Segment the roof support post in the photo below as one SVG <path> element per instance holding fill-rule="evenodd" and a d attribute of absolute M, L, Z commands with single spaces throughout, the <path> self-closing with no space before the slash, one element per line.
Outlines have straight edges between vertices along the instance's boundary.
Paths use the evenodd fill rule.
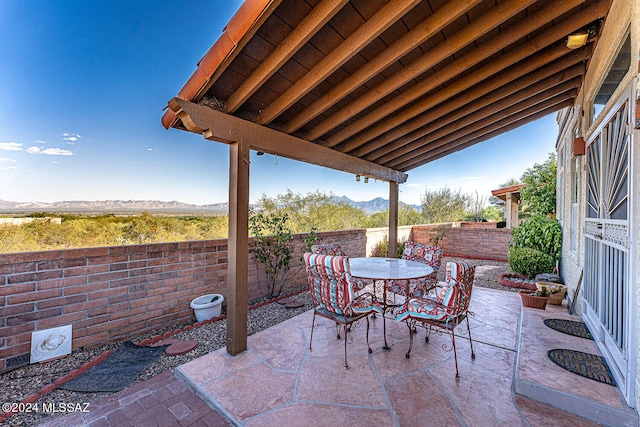
<path fill-rule="evenodd" d="M 398 238 L 398 217 L 399 195 L 399 185 L 395 182 L 389 182 L 389 240 L 387 256 L 390 258 L 397 258 Z"/>
<path fill-rule="evenodd" d="M 249 200 L 249 179 L 250 151 L 249 144 L 245 142 L 235 142 L 230 144 L 229 195 L 228 263 L 228 274 L 227 281 L 228 287 L 227 318 L 227 352 L 233 356 L 243 352 L 247 349 L 248 288 L 248 236 Z"/>

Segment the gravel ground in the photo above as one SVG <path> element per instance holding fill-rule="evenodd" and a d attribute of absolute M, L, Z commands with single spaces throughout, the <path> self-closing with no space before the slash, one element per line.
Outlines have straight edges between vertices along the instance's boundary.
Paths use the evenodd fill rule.
<path fill-rule="evenodd" d="M 121 341 L 94 347 L 77 350 L 65 358 L 42 364 L 29 365 L 6 373 L 1 376 L 0 402 L 19 403 L 25 396 L 36 393 L 42 388 L 106 351 L 120 346 Z M 134 384 L 148 379 L 169 369 L 175 369 L 176 367 L 226 345 L 226 320 L 221 320 L 172 336 L 181 340 L 198 340 L 198 347 L 185 355 L 175 356 L 162 355 L 159 359 L 148 367 L 135 379 Z M 274 302 L 249 311 L 248 316 L 248 335 L 253 334 L 306 311 L 312 308 L 310 297 L 306 291 L 292 297 L 305 303 L 303 307 L 292 309 L 286 308 L 282 305 Z M 476 267 L 474 286 L 518 292 L 518 290 L 501 286 L 497 282 L 499 275 L 510 272 L 508 264 L 504 262 L 473 260 Z M 84 393 L 55 389 L 38 401 L 39 405 L 54 403 L 86 403 L 95 402 L 113 393 Z M 6 420 L 2 426 L 33 426 L 50 418 L 42 413 L 36 414 L 18 413 Z M 183 328 L 188 323 L 182 323 L 128 338 L 136 344 L 146 338 L 151 338 L 165 332 Z M 445 257 L 438 273 L 439 280 L 444 280 L 444 267 L 447 261 L 458 259 Z"/>

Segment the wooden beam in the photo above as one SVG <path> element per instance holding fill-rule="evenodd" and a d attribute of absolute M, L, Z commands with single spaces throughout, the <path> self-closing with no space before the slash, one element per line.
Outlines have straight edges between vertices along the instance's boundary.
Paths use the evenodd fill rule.
<path fill-rule="evenodd" d="M 469 82 L 457 82 L 433 93 L 417 103 L 423 112 L 418 116 L 398 126 L 376 138 L 372 139 L 388 126 L 386 122 L 377 125 L 340 145 L 340 151 L 346 152 L 357 157 L 361 157 L 371 161 L 399 147 L 397 140 L 430 123 L 434 126 L 433 131 L 447 123 L 440 119 L 450 113 L 464 108 L 472 102 L 488 94 L 492 94 L 506 86 L 516 86 L 512 83 L 517 80 L 523 87 L 548 77 L 583 61 L 588 54 L 587 47 L 569 52 L 564 45 L 559 45 L 546 51 L 541 55 L 532 56 L 521 62 L 488 79 L 459 92 L 459 88 L 469 86 Z M 385 127 L 378 130 L 378 126 Z"/>
<path fill-rule="evenodd" d="M 367 108 L 446 59 L 451 58 L 456 52 L 473 43 L 481 36 L 488 33 L 507 20 L 524 9 L 535 1 L 529 0 L 510 0 L 495 7 L 443 42 L 431 49 L 426 54 L 421 56 L 392 77 L 387 79 L 376 87 L 310 130 L 305 139 L 313 140 L 318 138 L 334 128 Z M 338 137 L 334 136 L 327 139 L 326 146 L 333 147 L 355 133 L 341 132 Z M 484 46 L 479 49 L 486 50 L 492 48 Z M 497 53 L 499 49 L 492 51 Z M 412 88 L 409 92 L 413 92 Z"/>
<path fill-rule="evenodd" d="M 267 107 L 263 110 L 258 119 L 258 124 L 266 124 L 272 121 L 316 86 L 323 81 L 338 68 L 354 56 L 374 39 L 398 20 L 412 8 L 421 2 L 421 0 L 398 0 L 388 3 L 375 14 L 372 18 L 367 21 L 317 65 Z"/>
<path fill-rule="evenodd" d="M 392 258 L 397 258 L 398 240 L 398 221 L 399 199 L 399 187 L 397 183 L 391 182 L 389 184 L 389 232 L 388 241 L 389 239 L 387 257 Z"/>
<path fill-rule="evenodd" d="M 401 183 L 406 181 L 407 174 L 330 149 L 277 131 L 204 106 L 176 98 L 172 98 L 167 105 L 174 112 L 189 132 L 201 133 L 206 139 L 227 143 L 244 142 L 252 149 L 316 165 L 370 177 L 376 179 Z"/>
<path fill-rule="evenodd" d="M 401 109 L 442 84 L 451 84 L 450 80 L 472 68 L 501 50 L 506 48 L 530 32 L 548 23 L 560 14 L 569 11 L 583 0 L 569 0 L 565 2 L 552 2 L 532 16 L 522 21 L 438 71 L 438 73 L 420 82 L 390 101 L 329 137 L 323 145 L 332 147 Z M 568 34 L 603 16 L 608 11 L 604 1 L 592 5 L 548 29 L 535 38 L 510 51 L 479 69 L 477 73 L 471 74 L 477 83 L 513 64 L 544 48 L 562 39 Z M 380 100 L 374 95 L 385 91 L 378 87 L 365 94 L 362 99 L 373 97 L 361 107 L 368 107 L 371 103 Z M 420 113 L 418 112 L 411 117 L 408 112 L 404 111 L 396 116 L 397 120 L 405 121 Z"/>
<path fill-rule="evenodd" d="M 466 135 L 459 139 L 451 141 L 450 143 L 433 150 L 427 150 L 399 166 L 406 170 L 412 169 L 447 155 L 506 132 L 572 104 L 575 97 L 564 98 L 559 96 L 551 100 L 545 102 L 546 108 L 539 105 L 534 105 L 523 111 L 517 113 L 511 116 L 506 116 L 497 122 L 493 123 L 488 126 L 473 133 Z"/>
<path fill-rule="evenodd" d="M 562 74 L 562 80 L 557 81 L 551 77 L 529 86 L 519 86 L 523 89 L 509 95 L 501 95 L 500 91 L 472 103 L 459 114 L 446 116 L 442 121 L 447 124 L 434 131 L 431 125 L 420 129 L 407 136 L 404 145 L 377 158 L 377 162 L 383 164 L 389 164 L 406 160 L 414 155 L 414 150 L 419 150 L 422 146 L 437 147 L 485 126 L 488 121 L 497 120 L 501 117 L 523 109 L 523 105 L 535 105 L 558 94 L 580 86 L 582 79 L 583 67 L 577 63 L 575 70 L 576 76 L 570 76 L 568 81 Z"/>
<path fill-rule="evenodd" d="M 479 136 L 492 130 L 492 126 L 496 123 L 504 123 L 505 118 L 512 118 L 523 112 L 529 111 L 532 106 L 542 109 L 555 105 L 568 98 L 575 98 L 579 84 L 565 89 L 565 91 L 560 93 L 554 91 L 553 88 L 527 99 L 525 99 L 509 107 L 501 109 L 498 113 L 483 115 L 481 109 L 476 116 L 479 120 L 454 132 L 444 135 L 439 138 L 435 139 L 428 135 L 415 143 L 416 149 L 394 158 L 385 164 L 403 167 L 406 163 L 411 161 L 450 143 L 467 138 L 471 135 L 475 137 Z"/>
<path fill-rule="evenodd" d="M 446 27 L 450 23 L 464 14 L 483 0 L 460 0 L 453 2 L 448 2 L 418 25 L 356 71 L 341 82 L 303 111 L 297 115 L 286 124 L 287 132 L 292 133 L 325 111 L 393 63 Z"/>
<path fill-rule="evenodd" d="M 229 194 L 229 221 L 228 244 L 228 269 L 227 280 L 228 290 L 227 313 L 227 352 L 233 355 L 237 355 L 247 349 L 248 284 L 248 228 L 249 206 L 249 170 L 250 152 L 248 144 L 244 142 L 230 143 Z"/>
<path fill-rule="evenodd" d="M 568 99 L 556 105 L 540 110 L 534 107 L 531 111 L 531 115 L 522 114 L 522 118 L 514 121 L 502 127 L 496 126 L 495 130 L 480 137 L 462 141 L 458 141 L 443 149 L 434 154 L 430 157 L 424 158 L 408 167 L 408 169 L 413 169 L 451 154 L 492 138 L 499 135 L 522 126 L 545 116 L 556 112 L 560 109 L 573 106 L 575 99 Z"/>
<path fill-rule="evenodd" d="M 350 0 L 322 0 L 304 19 L 276 48 L 251 74 L 227 100 L 226 104 L 227 112 L 231 113 L 235 111 L 266 81 L 307 42 Z"/>

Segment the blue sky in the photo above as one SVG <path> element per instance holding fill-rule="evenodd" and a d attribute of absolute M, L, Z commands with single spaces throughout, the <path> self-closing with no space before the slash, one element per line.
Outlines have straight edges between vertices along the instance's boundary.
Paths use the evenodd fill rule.
<path fill-rule="evenodd" d="M 165 130 L 160 123 L 163 109 L 195 70 L 197 63 L 220 35 L 227 22 L 241 4 L 240 0 L 199 1 L 49 0 L 0 0 L 0 194 L 0 200 L 51 202 L 65 200 L 157 200 L 204 204 L 228 201 L 228 146 L 205 140 L 201 136 L 173 129 Z M 490 191 L 511 178 L 519 178 L 527 168 L 545 161 L 554 148 L 557 131 L 556 116 L 552 115 L 508 133 L 411 171 L 407 183 L 400 186 L 400 201 L 417 204 L 425 191 L 445 187 L 489 198 Z M 381 182 L 356 182 L 352 175 L 268 155 L 257 157 L 253 151 L 250 188 L 252 203 L 264 193 L 271 197 L 288 191 L 305 194 L 318 190 L 361 201 L 379 197 L 388 198 L 388 184 Z"/>

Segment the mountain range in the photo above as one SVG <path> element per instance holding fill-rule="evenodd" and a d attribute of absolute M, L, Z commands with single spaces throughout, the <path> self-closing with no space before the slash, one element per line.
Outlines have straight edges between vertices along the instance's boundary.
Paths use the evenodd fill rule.
<path fill-rule="evenodd" d="M 95 214 L 105 213 L 122 214 L 129 214 L 140 213 L 145 211 L 158 214 L 228 214 L 228 203 L 218 203 L 203 205 L 189 204 L 177 201 L 168 202 L 153 200 L 115 200 L 93 201 L 62 201 L 49 203 L 39 202 L 19 202 L 0 200 L 0 213 L 9 214 L 41 212 L 60 213 L 72 213 Z M 363 210 L 368 214 L 384 211 L 388 208 L 388 200 L 379 197 L 369 201 L 354 201 L 345 196 L 334 196 L 335 202 L 345 202 Z M 418 210 L 422 207 L 415 205 L 408 205 Z"/>

